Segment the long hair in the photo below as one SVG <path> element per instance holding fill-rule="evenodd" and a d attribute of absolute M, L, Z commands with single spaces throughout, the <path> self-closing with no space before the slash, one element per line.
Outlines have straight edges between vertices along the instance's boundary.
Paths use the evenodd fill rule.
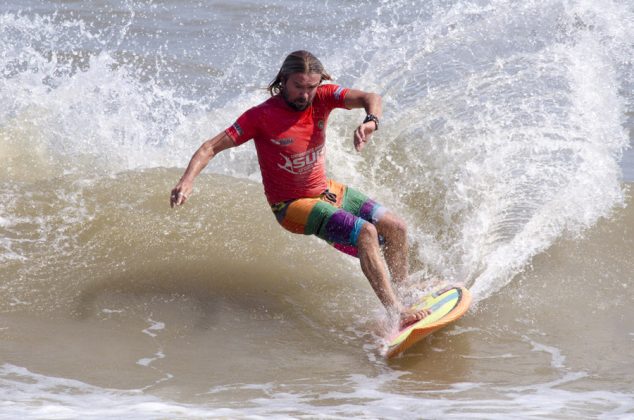
<path fill-rule="evenodd" d="M 276 77 L 269 85 L 267 89 L 272 96 L 279 94 L 282 90 L 283 85 L 291 74 L 299 73 L 308 74 L 320 74 L 322 83 L 325 80 L 332 80 L 332 78 L 325 70 L 323 64 L 314 55 L 307 51 L 299 50 L 289 54 L 284 61 Z"/>

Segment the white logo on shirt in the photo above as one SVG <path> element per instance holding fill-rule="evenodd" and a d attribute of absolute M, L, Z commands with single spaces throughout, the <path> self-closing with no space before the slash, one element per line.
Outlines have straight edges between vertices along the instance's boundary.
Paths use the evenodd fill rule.
<path fill-rule="evenodd" d="M 278 164 L 278 167 L 292 174 L 302 174 L 311 170 L 312 170 L 324 152 L 324 145 L 322 145 L 317 147 L 295 155 L 287 156 L 281 153 L 280 154 L 284 159 L 284 164 Z"/>
<path fill-rule="evenodd" d="M 271 142 L 279 146 L 287 146 L 293 143 L 294 141 L 295 140 L 291 137 L 287 137 L 289 138 L 275 139 L 270 139 Z"/>

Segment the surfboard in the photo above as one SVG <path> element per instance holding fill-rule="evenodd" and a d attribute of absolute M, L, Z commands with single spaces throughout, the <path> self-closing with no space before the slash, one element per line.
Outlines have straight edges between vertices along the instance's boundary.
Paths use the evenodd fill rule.
<path fill-rule="evenodd" d="M 470 292 L 466 288 L 459 286 L 444 286 L 421 298 L 412 307 L 418 310 L 426 308 L 432 310 L 431 314 L 421 320 L 407 326 L 388 339 L 388 348 L 386 354 L 387 359 L 392 358 L 400 354 L 430 334 L 456 321 L 464 315 L 468 309 L 472 299 Z"/>

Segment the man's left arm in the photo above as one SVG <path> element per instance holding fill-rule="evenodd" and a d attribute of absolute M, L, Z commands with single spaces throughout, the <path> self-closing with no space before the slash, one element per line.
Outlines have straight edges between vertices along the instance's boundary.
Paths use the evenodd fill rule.
<path fill-rule="evenodd" d="M 344 100 L 345 106 L 350 109 L 357 108 L 364 108 L 366 112 L 366 116 L 363 122 L 356 128 L 354 135 L 354 143 L 356 151 L 361 151 L 369 140 L 373 132 L 378 130 L 379 120 L 382 116 L 382 107 L 381 96 L 375 93 L 367 92 L 351 89 L 346 93 Z"/>

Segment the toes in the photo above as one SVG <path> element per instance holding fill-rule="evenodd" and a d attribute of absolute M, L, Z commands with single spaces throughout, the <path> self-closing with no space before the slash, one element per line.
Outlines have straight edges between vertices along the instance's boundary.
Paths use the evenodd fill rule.
<path fill-rule="evenodd" d="M 401 313 L 401 328 L 404 328 L 425 318 L 433 312 L 429 309 L 422 309 L 416 312 L 406 313 Z"/>

